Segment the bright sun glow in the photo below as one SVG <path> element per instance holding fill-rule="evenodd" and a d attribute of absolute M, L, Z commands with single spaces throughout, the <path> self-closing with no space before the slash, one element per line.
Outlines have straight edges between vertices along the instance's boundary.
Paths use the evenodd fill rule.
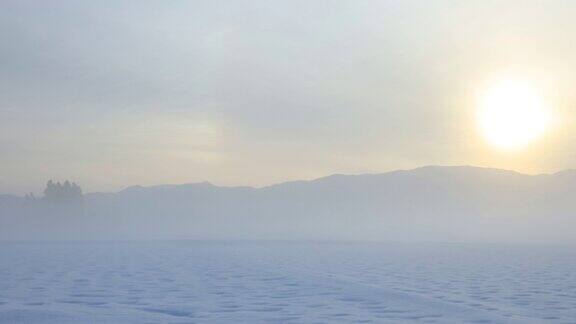
<path fill-rule="evenodd" d="M 550 109 L 545 103 L 539 91 L 529 83 L 515 80 L 506 80 L 495 84 L 486 91 L 481 98 L 478 121 L 484 135 L 489 142 L 499 148 L 509 150 L 522 149 L 545 132 L 550 122 Z"/>

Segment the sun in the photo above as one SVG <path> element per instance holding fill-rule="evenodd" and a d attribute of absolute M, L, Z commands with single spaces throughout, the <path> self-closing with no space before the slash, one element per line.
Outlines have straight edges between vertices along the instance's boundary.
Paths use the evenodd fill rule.
<path fill-rule="evenodd" d="M 519 80 L 503 80 L 492 85 L 480 98 L 477 120 L 481 130 L 487 141 L 499 149 L 508 150 L 518 150 L 524 148 L 533 141 L 544 134 L 549 126 L 551 115 L 549 108 L 538 89 L 528 82 Z"/>

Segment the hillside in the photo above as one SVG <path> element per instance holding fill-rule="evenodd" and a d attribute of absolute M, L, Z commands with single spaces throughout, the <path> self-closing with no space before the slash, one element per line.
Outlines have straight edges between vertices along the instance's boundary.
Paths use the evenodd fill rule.
<path fill-rule="evenodd" d="M 144 187 L 134 186 L 116 193 L 86 194 L 83 206 L 46 206 L 42 203 L 30 207 L 20 202 L 18 210 L 2 208 L 0 239 L 7 239 L 288 239 L 335 240 L 457 241 L 508 242 L 531 241 L 560 242 L 571 241 L 576 229 L 576 202 L 572 197 L 576 187 L 576 172 L 568 171 L 550 175 L 525 175 L 511 171 L 472 167 L 442 167 L 432 166 L 405 171 L 360 175 L 334 175 L 310 181 L 289 182 L 262 188 L 238 187 L 221 187 L 206 183 Z"/>

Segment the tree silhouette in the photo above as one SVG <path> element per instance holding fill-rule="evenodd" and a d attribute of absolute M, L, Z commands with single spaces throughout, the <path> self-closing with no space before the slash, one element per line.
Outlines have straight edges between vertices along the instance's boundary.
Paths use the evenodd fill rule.
<path fill-rule="evenodd" d="M 71 183 L 67 180 L 62 184 L 59 182 L 55 182 L 51 180 L 47 182 L 46 187 L 44 191 L 44 199 L 48 201 L 57 202 L 70 202 L 81 201 L 83 196 L 81 188 L 75 183 Z"/>

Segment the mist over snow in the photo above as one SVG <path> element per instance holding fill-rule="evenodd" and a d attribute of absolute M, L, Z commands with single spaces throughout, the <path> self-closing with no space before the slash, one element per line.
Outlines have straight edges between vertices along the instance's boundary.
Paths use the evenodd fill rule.
<path fill-rule="evenodd" d="M 360 175 L 334 175 L 311 181 L 288 182 L 262 188 L 240 187 L 221 187 L 206 183 L 144 187 L 134 186 L 115 193 L 89 193 L 76 200 L 62 201 L 5 195 L 0 196 L 0 240 L 87 240 L 178 239 L 316 240 L 424 241 L 485 242 L 574 242 L 576 201 L 573 197 L 576 187 L 576 172 L 568 171 L 550 175 L 526 175 L 510 171 L 472 167 L 442 167 L 430 166 L 407 171 Z"/>

